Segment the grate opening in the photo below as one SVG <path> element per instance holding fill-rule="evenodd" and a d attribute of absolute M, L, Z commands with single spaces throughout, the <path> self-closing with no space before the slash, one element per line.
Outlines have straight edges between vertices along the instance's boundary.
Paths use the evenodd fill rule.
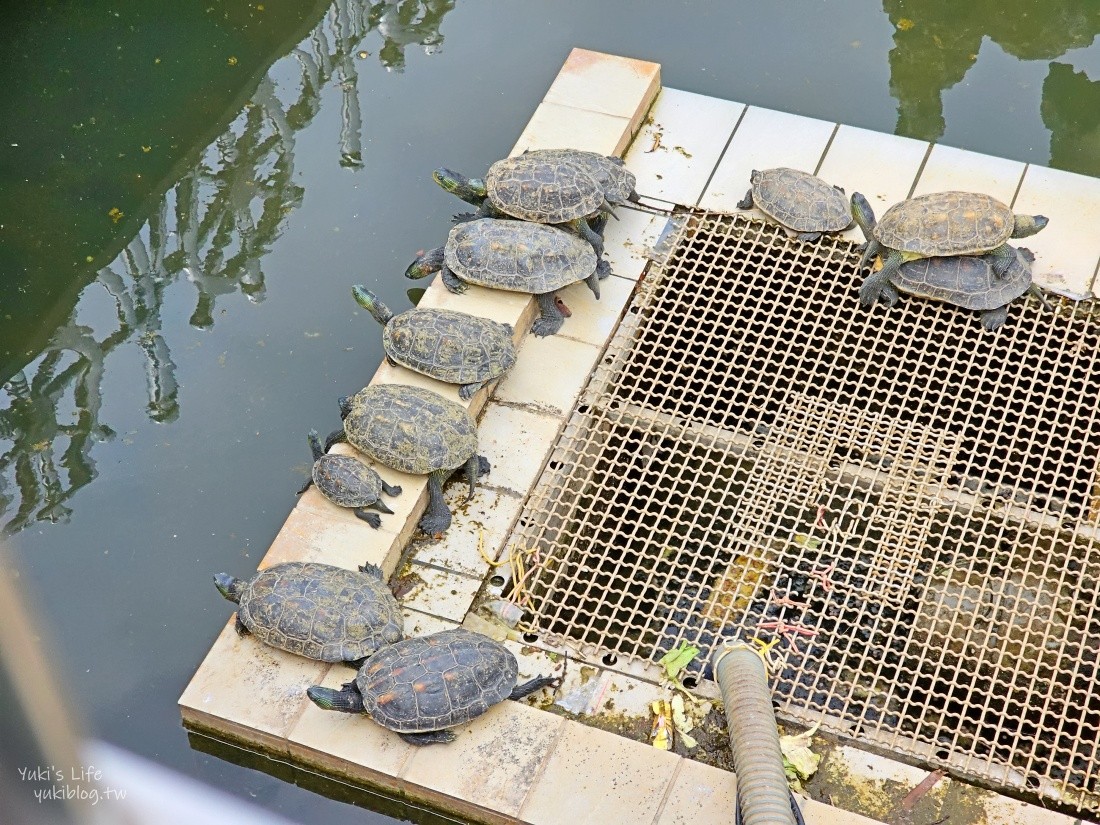
<path fill-rule="evenodd" d="M 773 689 L 783 715 L 987 784 L 1083 809 L 1100 810 L 1100 715 L 1098 583 L 1100 579 L 1100 486 L 1096 477 L 1100 434 L 1100 315 L 1091 304 L 1059 303 L 1053 315 L 1033 299 L 1012 304 L 1007 325 L 988 334 L 972 312 L 906 297 L 891 310 L 859 308 L 854 246 L 837 238 L 801 245 L 770 226 L 738 216 L 698 212 L 680 220 L 663 263 L 648 273 L 566 427 L 518 522 L 511 547 L 538 551 L 521 600 L 535 632 L 569 639 L 593 660 L 654 662 L 683 640 L 708 650 L 720 638 L 755 635 L 780 639 Z M 711 677 L 702 656 L 692 664 L 690 679 Z"/>

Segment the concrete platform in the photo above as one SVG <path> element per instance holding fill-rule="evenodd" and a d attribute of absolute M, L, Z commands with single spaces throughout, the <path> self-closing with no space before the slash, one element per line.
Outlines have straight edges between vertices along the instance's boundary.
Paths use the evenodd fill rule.
<path fill-rule="evenodd" d="M 184 723 L 357 784 L 379 789 L 485 823 L 730 823 L 735 780 L 731 773 L 544 709 L 524 702 L 505 702 L 463 729 L 453 745 L 416 749 L 367 719 L 320 711 L 304 695 L 308 685 L 346 682 L 351 671 L 294 657 L 237 637 L 229 620 L 179 702 Z M 784 165 L 817 172 L 833 183 L 865 193 L 877 211 L 910 194 L 947 188 L 986 190 L 1022 211 L 1049 215 L 1051 226 L 1025 243 L 1036 252 L 1035 280 L 1056 292 L 1080 299 L 1095 294 L 1100 251 L 1100 180 L 663 88 L 658 64 L 574 49 L 513 150 L 569 146 L 625 156 L 641 194 L 651 201 L 732 210 L 745 193 L 750 169 Z M 470 612 L 476 595 L 498 593 L 505 568 L 494 565 L 576 401 L 649 263 L 647 253 L 665 224 L 664 217 L 622 209 L 607 231 L 606 246 L 614 272 L 597 303 L 582 283 L 561 292 L 573 312 L 558 336 L 542 340 L 526 334 L 537 309 L 529 297 L 472 287 L 465 295 L 452 295 L 436 279 L 419 305 L 460 309 L 514 325 L 520 356 L 508 377 L 465 402 L 479 421 L 479 445 L 494 467 L 467 507 L 458 488 L 448 491 L 456 508 L 455 523 L 440 542 L 411 541 L 426 500 L 426 479 L 382 470 L 385 479 L 404 488 L 377 531 L 310 490 L 292 511 L 260 567 L 287 560 L 322 561 L 349 567 L 369 560 L 415 584 L 404 597 L 409 633 L 421 634 L 461 623 L 503 638 L 519 658 L 522 677 L 562 670 L 565 651 L 539 638 L 507 633 Z M 833 802 L 851 811 L 811 801 L 804 803 L 808 823 L 859 823 L 894 817 L 902 800 L 927 772 L 839 746 L 826 759 Z M 649 702 L 665 694 L 650 670 L 606 657 L 598 662 L 571 662 L 558 695 L 589 720 L 608 728 L 608 719 L 649 719 Z M 964 799 L 950 808 L 952 823 L 1071 823 L 1075 820 L 943 778 L 925 800 Z M 457 399 L 452 388 L 383 363 L 372 382 L 427 385 Z"/>

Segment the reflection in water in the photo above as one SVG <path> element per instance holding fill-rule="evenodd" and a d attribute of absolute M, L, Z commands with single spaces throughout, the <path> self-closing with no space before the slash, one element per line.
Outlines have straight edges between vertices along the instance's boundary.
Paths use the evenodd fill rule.
<path fill-rule="evenodd" d="M 1071 66 L 1053 61 L 1043 85 L 1041 111 L 1044 124 L 1051 130 L 1051 165 L 1062 168 L 1071 168 L 1080 173 L 1100 177 L 1100 79 L 1091 81 L 1084 72 L 1075 72 Z"/>
<path fill-rule="evenodd" d="M 988 37 L 1006 52 L 1022 60 L 1052 60 L 1070 49 L 1088 46 L 1100 31 L 1100 4 L 1095 0 L 971 0 L 962 4 L 956 0 L 883 0 L 883 7 L 895 29 L 893 49 L 890 54 L 891 93 L 899 102 L 896 133 L 931 141 L 939 140 L 945 130 L 941 93 L 961 81 L 977 57 L 983 38 Z"/>
<path fill-rule="evenodd" d="M 114 437 L 114 430 L 99 421 L 106 356 L 124 344 L 137 345 L 145 360 L 148 418 L 165 424 L 179 417 L 175 365 L 160 326 L 167 287 L 183 277 L 197 290 L 190 325 L 204 329 L 213 325 L 216 298 L 239 291 L 255 303 L 266 293 L 261 261 L 281 232 L 284 217 L 302 202 L 304 190 L 293 183 L 295 136 L 320 112 L 322 88 L 332 80 L 342 91 L 341 165 L 352 169 L 362 165 L 362 130 L 355 60 L 367 35 L 376 28 L 384 38 L 379 57 L 386 69 L 403 69 L 405 45 L 420 42 L 431 55 L 442 40 L 437 29 L 453 1 L 368 3 L 363 0 L 336 0 L 308 38 L 271 68 L 238 116 L 161 200 L 137 235 L 82 293 L 69 319 L 55 330 L 43 352 L 0 389 L 0 512 L 13 515 L 3 526 L 4 532 L 16 532 L 35 520 L 64 521 L 71 512 L 65 503 L 97 475 L 92 445 Z M 115 305 L 114 319 L 105 333 L 76 320 L 94 312 L 105 293 Z M 297 89 L 285 89 L 275 80 L 296 64 Z"/>

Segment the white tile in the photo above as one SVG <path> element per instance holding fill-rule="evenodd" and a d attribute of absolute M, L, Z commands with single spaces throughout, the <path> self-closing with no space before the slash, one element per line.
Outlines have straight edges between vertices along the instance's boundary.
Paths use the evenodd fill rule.
<path fill-rule="evenodd" d="M 668 219 L 667 217 L 622 207 L 617 210 L 618 220 L 611 220 L 604 231 L 605 251 L 605 258 L 610 265 L 614 275 L 634 281 L 638 281 L 649 262 L 649 255 Z"/>
<path fill-rule="evenodd" d="M 1038 256 L 1032 268 L 1034 279 L 1041 285 L 1058 292 L 1076 297 L 1088 296 L 1095 287 L 1093 282 L 1100 256 L 1100 179 L 1034 165 L 1028 167 L 1013 207 L 1013 212 L 1025 214 L 1043 214 L 1050 219 L 1049 224 L 1036 235 L 1019 240 L 1019 244 L 1029 248 Z"/>
<path fill-rule="evenodd" d="M 697 202 L 744 109 L 744 105 L 688 92 L 665 88 L 661 92 L 645 120 L 626 157 L 626 165 L 637 177 L 636 189 L 641 195 L 680 204 L 693 205 Z"/>
<path fill-rule="evenodd" d="M 933 147 L 915 188 L 912 194 L 918 195 L 942 191 L 971 191 L 985 193 L 1010 205 L 1024 171 L 1026 164 L 939 144 Z"/>
<path fill-rule="evenodd" d="M 401 597 L 402 606 L 437 617 L 455 622 L 461 622 L 481 584 L 480 580 L 419 564 L 414 562 L 402 575 L 412 576 L 413 587 Z"/>
<path fill-rule="evenodd" d="M 521 134 L 512 151 L 513 155 L 529 150 L 553 148 L 576 148 L 608 155 L 620 155 L 630 143 L 630 122 L 628 118 L 543 101 L 537 108 Z"/>
<path fill-rule="evenodd" d="M 489 565 L 481 556 L 495 560 L 522 508 L 522 498 L 511 493 L 479 487 L 471 501 L 467 502 L 465 485 L 455 482 L 446 489 L 445 496 L 454 516 L 453 523 L 440 541 L 426 542 L 416 550 L 415 560 L 471 576 L 482 577 L 488 571 Z"/>
<path fill-rule="evenodd" d="M 750 106 L 746 110 L 699 204 L 704 208 L 723 211 L 738 211 L 736 204 L 743 199 L 750 186 L 751 171 L 779 167 L 788 167 L 810 172 L 817 169 L 836 124 L 792 114 Z"/>
<path fill-rule="evenodd" d="M 530 294 L 493 289 L 472 285 L 462 294 L 452 293 L 442 284 L 442 280 L 437 277 L 426 291 L 418 305 L 422 308 L 436 308 L 464 312 L 511 325 L 521 333 L 529 326 L 534 313 L 534 300 Z"/>
<path fill-rule="evenodd" d="M 535 411 L 562 418 L 572 410 L 575 401 L 589 377 L 601 350 L 595 345 L 563 337 L 559 334 L 545 337 L 528 336 L 518 354 L 516 365 L 501 381 L 494 394 L 496 400 L 527 407 Z M 593 297 L 584 284 L 571 286 L 569 296 L 564 289 L 561 294 L 569 306 L 580 305 L 586 297 L 590 302 Z M 587 295 L 580 295 L 575 289 L 578 285 Z M 563 330 L 573 320 L 567 317 Z"/>
<path fill-rule="evenodd" d="M 406 637 L 418 637 L 453 629 L 459 625 L 455 622 L 403 606 L 404 628 Z"/>
<path fill-rule="evenodd" d="M 623 310 L 633 294 L 636 282 L 619 276 L 612 276 L 600 282 L 601 296 L 599 301 L 592 300 L 591 292 L 585 284 L 578 283 L 558 292 L 573 313 L 555 337 L 571 339 L 594 345 L 601 348 L 607 343 L 614 332 Z"/>
<path fill-rule="evenodd" d="M 908 197 L 929 147 L 929 143 L 845 125 L 840 125 L 816 174 L 830 184 L 841 186 L 849 197 L 854 192 L 860 192 L 866 197 L 877 215 L 881 215 L 889 206 Z M 841 234 L 850 239 L 861 243 L 864 239 L 861 230 L 854 226 Z"/>
<path fill-rule="evenodd" d="M 487 408 L 479 424 L 479 452 L 487 457 L 493 466 L 491 471 L 481 482 L 491 487 L 509 490 L 525 497 L 541 470 L 546 457 L 556 440 L 561 424 L 560 419 L 517 408 L 491 403 Z"/>
<path fill-rule="evenodd" d="M 644 110 L 660 88 L 660 64 L 574 47 L 543 99 L 548 102 L 633 119 L 640 110 Z"/>

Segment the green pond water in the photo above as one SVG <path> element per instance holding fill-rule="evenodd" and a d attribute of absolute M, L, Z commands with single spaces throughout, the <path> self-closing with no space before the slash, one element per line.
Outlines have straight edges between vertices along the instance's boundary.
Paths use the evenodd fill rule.
<path fill-rule="evenodd" d="M 441 243 L 459 203 L 438 189 L 428 175 L 438 164 L 478 174 L 510 148 L 573 45 L 657 61 L 667 86 L 1100 176 L 1100 0 L 788 0 L 784 2 L 488 2 L 224 2 L 185 4 L 89 1 L 6 4 L 0 15 L 0 527 L 73 706 L 94 734 L 304 823 L 381 822 L 418 815 L 187 737 L 175 702 L 232 609 L 212 587 L 212 572 L 251 572 L 285 518 L 310 464 L 305 432 L 337 425 L 336 397 L 364 386 L 381 358 L 378 327 L 349 297 L 352 283 L 365 283 L 398 311 L 410 305 L 402 272 L 417 250 Z"/>

